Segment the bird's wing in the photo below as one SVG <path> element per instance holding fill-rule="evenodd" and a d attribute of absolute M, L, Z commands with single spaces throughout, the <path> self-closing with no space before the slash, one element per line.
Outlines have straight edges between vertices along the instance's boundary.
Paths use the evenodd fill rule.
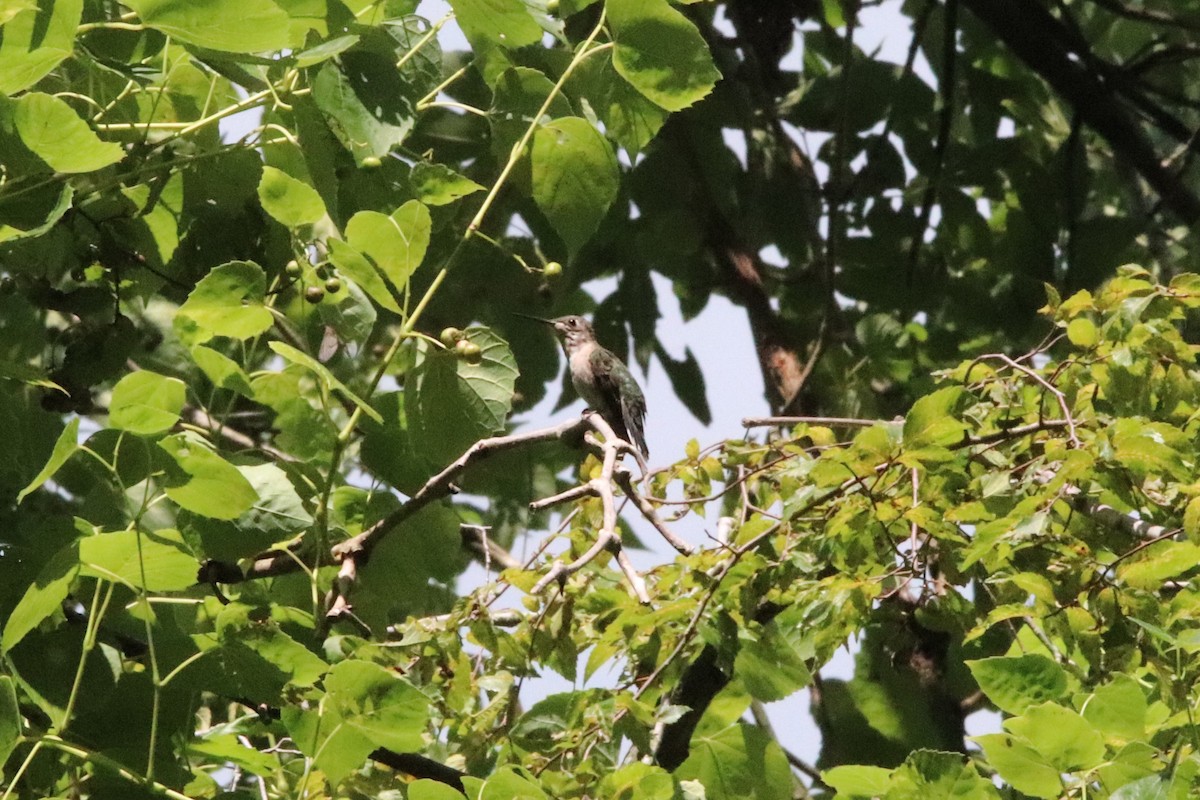
<path fill-rule="evenodd" d="M 644 424 L 646 413 L 645 397 L 626 365 L 612 353 L 603 348 L 598 347 L 592 352 L 591 359 L 597 388 L 603 397 L 613 399 L 610 409 L 612 416 L 617 416 L 617 420 L 610 419 L 608 414 L 602 412 L 615 429 L 616 434 L 626 440 L 645 455 L 649 455 L 644 436 Z"/>
<path fill-rule="evenodd" d="M 632 443 L 644 456 L 648 456 L 648 448 L 644 436 L 644 424 L 646 412 L 646 405 L 644 395 L 639 391 L 635 393 L 629 392 L 622 396 L 622 413 Z"/>

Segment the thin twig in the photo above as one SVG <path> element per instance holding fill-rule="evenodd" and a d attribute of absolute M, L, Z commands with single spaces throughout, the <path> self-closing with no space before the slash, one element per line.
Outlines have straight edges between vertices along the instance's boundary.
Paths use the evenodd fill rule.
<path fill-rule="evenodd" d="M 809 416 L 769 416 L 767 417 L 747 417 L 742 419 L 742 426 L 746 428 L 792 425 L 804 423 L 816 425 L 854 427 L 870 427 L 887 422 L 883 420 L 875 420 L 837 417 Z"/>

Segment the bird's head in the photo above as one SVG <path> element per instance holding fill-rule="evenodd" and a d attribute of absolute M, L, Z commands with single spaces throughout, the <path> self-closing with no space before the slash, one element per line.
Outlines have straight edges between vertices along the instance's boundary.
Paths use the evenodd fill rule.
<path fill-rule="evenodd" d="M 579 346 L 595 340 L 594 332 L 590 324 L 584 317 L 576 315 L 569 315 L 551 319 L 528 315 L 517 312 L 517 315 L 552 326 L 557 334 L 569 351 Z"/>
<path fill-rule="evenodd" d="M 569 315 L 549 320 L 562 341 L 569 347 L 586 343 L 594 340 L 594 332 L 589 322 L 583 317 L 576 315 Z"/>

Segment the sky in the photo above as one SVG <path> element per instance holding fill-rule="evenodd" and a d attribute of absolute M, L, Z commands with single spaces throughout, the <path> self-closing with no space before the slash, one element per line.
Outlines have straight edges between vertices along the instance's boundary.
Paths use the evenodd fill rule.
<path fill-rule="evenodd" d="M 741 419 L 769 413 L 746 313 L 721 296 L 714 295 L 700 315 L 684 323 L 669 280 L 655 275 L 654 281 L 661 314 L 656 331 L 662 346 L 675 358 L 681 358 L 688 347 L 695 355 L 706 378 L 712 421 L 707 427 L 694 418 L 673 394 L 668 378 L 656 359 L 646 375 L 635 371 L 647 395 L 648 415 L 646 430 L 652 469 L 682 457 L 688 440 L 697 439 L 702 447 L 720 440 L 744 435 Z M 855 41 L 863 50 L 898 64 L 903 63 L 912 38 L 907 19 L 899 11 L 901 0 L 884 0 L 862 11 Z M 821 739 L 810 712 L 808 691 L 801 691 L 786 699 L 766 706 L 773 726 L 783 746 L 811 764 L 817 761 Z M 669 561 L 676 555 L 635 512 L 625 516 L 650 549 L 629 552 L 634 565 L 644 570 Z M 524 427 L 538 427 L 564 420 L 582 409 L 581 401 L 553 414 L 558 393 L 552 388 L 547 399 L 517 420 Z M 573 688 L 569 682 L 549 672 L 541 680 L 525 682 L 522 700 L 528 707 L 544 696 Z M 693 544 L 703 545 L 716 519 L 703 520 L 693 517 L 671 527 Z M 853 672 L 853 646 L 844 648 L 821 671 L 821 677 L 849 679 Z M 999 730 L 997 715 L 978 712 L 967 719 L 969 735 Z M 468 45 L 453 21 L 442 29 L 438 36 L 444 50 L 462 50 Z M 446 0 L 422 0 L 416 12 L 427 19 L 438 20 L 451 10 Z M 253 117 L 225 120 L 222 129 L 227 139 L 236 137 L 257 122 Z M 486 578 L 481 568 L 472 568 L 461 578 L 460 588 L 470 591 Z M 585 286 L 599 300 L 615 289 L 615 280 L 607 279 Z M 745 161 L 744 139 L 739 131 L 729 131 L 725 140 Z M 782 63 L 785 68 L 798 68 L 801 53 L 795 48 Z M 916 73 L 932 84 L 933 78 L 927 65 L 917 60 Z M 814 152 L 821 140 L 800 134 L 804 148 Z M 601 685 L 612 677 L 600 671 L 591 683 Z M 506 596 L 513 605 L 519 605 L 519 597 L 511 590 Z M 771 263 L 779 263 L 778 253 L 763 253 Z"/>

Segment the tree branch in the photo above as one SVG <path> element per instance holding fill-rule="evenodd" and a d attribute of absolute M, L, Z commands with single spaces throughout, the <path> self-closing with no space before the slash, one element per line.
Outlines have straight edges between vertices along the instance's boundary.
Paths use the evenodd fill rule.
<path fill-rule="evenodd" d="M 1175 174 L 1164 166 L 1160 156 L 1140 126 L 1134 121 L 1121 101 L 1086 65 L 1075 58 L 1064 44 L 1068 35 L 1063 25 L 1035 0 L 962 0 L 963 4 L 1022 60 L 1043 78 L 1074 107 L 1082 119 L 1111 145 L 1116 153 L 1130 164 L 1161 197 L 1163 201 L 1182 221 L 1190 223 L 1200 219 L 1200 198 Z"/>

